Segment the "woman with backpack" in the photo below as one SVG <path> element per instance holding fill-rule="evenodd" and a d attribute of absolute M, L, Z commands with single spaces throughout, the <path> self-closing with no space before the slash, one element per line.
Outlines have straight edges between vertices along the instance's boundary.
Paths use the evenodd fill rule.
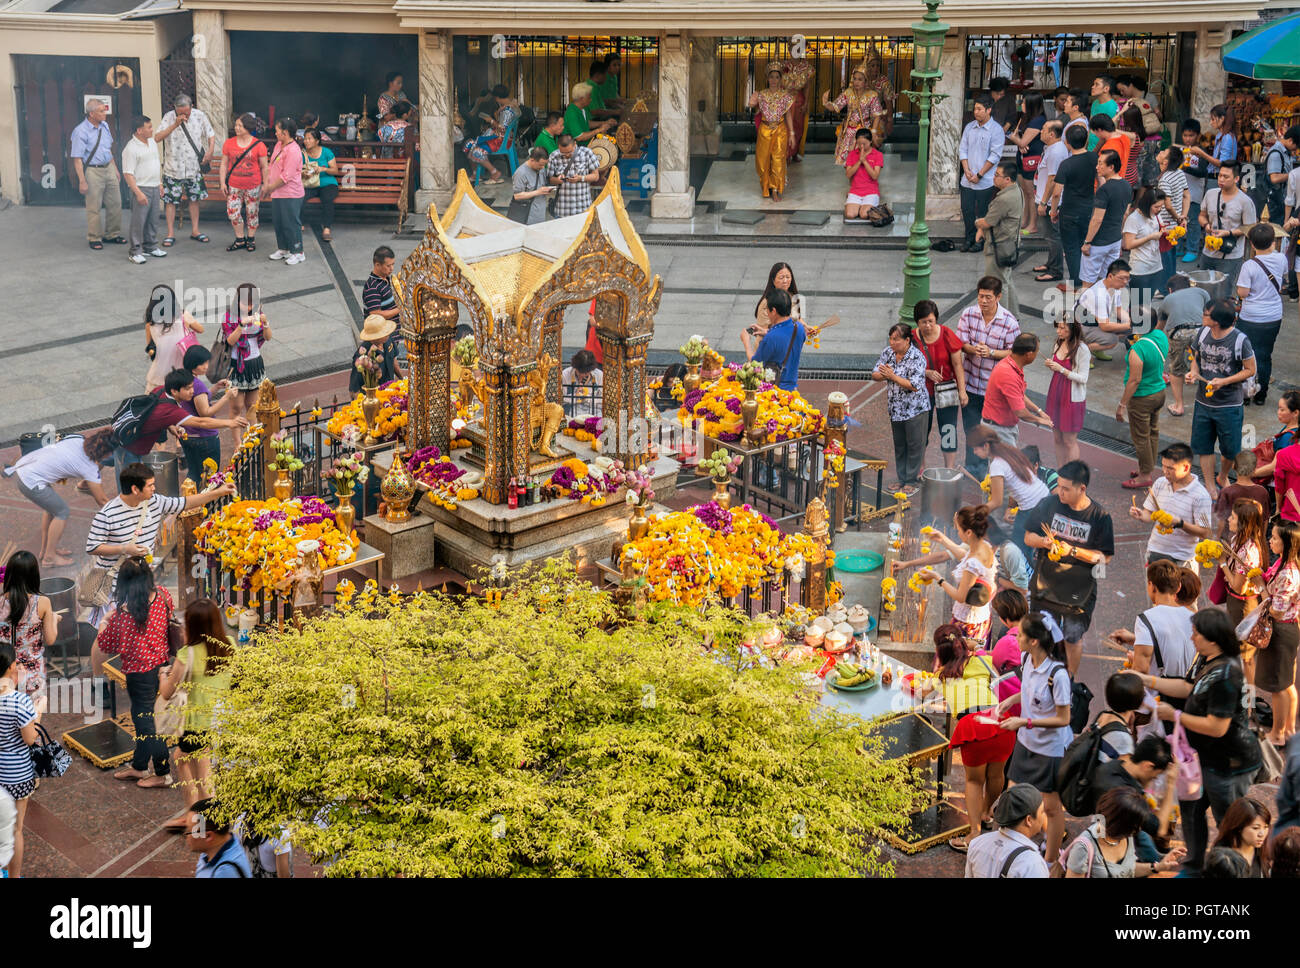
<path fill-rule="evenodd" d="M 1217 608 L 1203 608 L 1192 617 L 1193 641 L 1197 656 L 1185 679 L 1143 675 L 1144 685 L 1164 695 L 1186 699 L 1181 713 L 1167 702 L 1160 702 L 1156 711 L 1160 720 L 1178 722 L 1174 735 L 1175 747 L 1179 741 L 1179 726 L 1199 759 L 1202 781 L 1194 800 L 1179 799 L 1182 826 L 1188 853 L 1185 863 L 1191 870 L 1200 871 L 1208 840 L 1207 810 L 1213 813 L 1217 824 L 1221 824 L 1230 805 L 1247 794 L 1261 759 L 1257 738 L 1250 728 L 1245 679 L 1240 658 L 1240 644 L 1233 625 L 1225 612 Z"/>
<path fill-rule="evenodd" d="M 222 668 L 233 652 L 220 607 L 210 599 L 198 599 L 186 608 L 184 616 L 185 644 L 159 683 L 159 697 L 170 701 L 179 689 L 185 691 L 184 730 L 178 738 L 177 767 L 186 801 L 185 809 L 164 824 L 164 829 L 178 833 L 186 831 L 186 818 L 194 804 L 210 795 L 209 780 L 210 768 L 208 732 L 211 728 L 214 706 L 229 687 L 229 676 Z"/>
<path fill-rule="evenodd" d="M 957 625 L 947 623 L 934 631 L 935 653 L 933 670 L 938 677 L 937 685 L 923 689 L 923 695 L 932 690 L 940 692 L 956 725 L 948 747 L 960 750 L 965 779 L 965 802 L 968 821 L 974 833 L 991 820 L 990 813 L 993 804 L 1005 786 L 1004 765 L 1014 749 L 1014 735 L 998 728 L 989 715 L 997 704 L 990 685 L 994 675 L 993 663 L 987 655 L 976 653 Z M 969 838 L 956 837 L 948 841 L 949 846 L 960 853 L 967 850 Z"/>
<path fill-rule="evenodd" d="M 1056 786 L 1059 767 L 1072 735 L 1070 724 L 1072 685 L 1067 668 L 1063 633 L 1056 621 L 1048 612 L 1031 612 L 1020 623 L 1018 641 L 1025 658 L 1020 669 L 1021 691 L 998 704 L 997 714 L 1000 718 L 1015 702 L 1020 701 L 1022 715 L 1003 719 L 999 725 L 1016 736 L 1016 745 L 1006 769 L 1007 779 L 1014 784 L 1030 784 L 1042 793 L 1047 817 L 1045 858 L 1050 865 L 1057 863 L 1064 832 L 1064 810 Z"/>
<path fill-rule="evenodd" d="M 931 568 L 925 568 L 919 573 L 924 581 L 937 581 L 941 590 L 953 600 L 952 623 L 981 649 L 986 646 L 991 624 L 992 612 L 990 603 L 995 585 L 997 559 L 992 546 L 986 539 L 988 528 L 988 509 L 982 505 L 959 508 L 953 520 L 964 554 L 953 569 L 951 581 L 943 579 Z M 955 545 L 944 538 L 944 545 Z"/>
<path fill-rule="evenodd" d="M 1143 878 L 1155 873 L 1177 870 L 1185 849 L 1176 848 L 1153 863 L 1141 863 L 1136 860 L 1135 840 L 1149 811 L 1145 797 L 1140 791 L 1129 786 L 1117 786 L 1106 791 L 1097 802 L 1097 815 L 1088 828 L 1072 842 L 1066 853 L 1065 868 L 1067 878 Z"/>

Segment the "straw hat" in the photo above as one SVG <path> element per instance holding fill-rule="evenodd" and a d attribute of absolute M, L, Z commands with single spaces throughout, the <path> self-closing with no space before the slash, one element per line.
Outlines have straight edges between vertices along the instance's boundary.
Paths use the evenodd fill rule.
<path fill-rule="evenodd" d="M 378 314 L 370 314 L 365 318 L 362 330 L 359 337 L 362 341 L 371 342 L 382 341 L 394 332 L 397 324 L 394 320 L 388 319 Z"/>

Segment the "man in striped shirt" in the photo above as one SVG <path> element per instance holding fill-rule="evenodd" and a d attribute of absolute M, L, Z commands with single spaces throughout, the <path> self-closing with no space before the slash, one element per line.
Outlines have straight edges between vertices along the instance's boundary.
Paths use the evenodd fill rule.
<path fill-rule="evenodd" d="M 372 255 L 372 270 L 363 287 L 362 302 L 365 316 L 378 315 L 386 320 L 395 319 L 400 323 L 400 311 L 397 306 L 391 283 L 391 278 L 395 263 L 395 252 L 389 247 L 385 245 L 377 248 Z"/>
<path fill-rule="evenodd" d="M 981 422 L 985 394 L 989 378 L 997 361 L 1009 356 L 1013 342 L 1020 333 L 1020 326 L 1016 317 L 1000 304 L 1003 283 L 996 277 L 986 275 L 977 282 L 977 303 L 966 308 L 959 318 L 956 333 L 962 343 L 964 369 L 968 402 L 962 409 L 962 419 L 966 434 Z M 964 466 L 978 479 L 983 479 L 988 464 L 973 454 L 968 441 Z"/>
<path fill-rule="evenodd" d="M 102 507 L 92 521 L 86 540 L 85 552 L 94 557 L 95 567 L 112 572 L 116 582 L 116 567 L 124 557 L 143 556 L 151 553 L 163 519 L 189 509 L 202 506 L 235 492 L 234 482 L 187 497 L 167 497 L 155 493 L 156 485 L 153 470 L 143 463 L 132 463 L 124 468 L 121 477 L 121 493 Z M 94 609 L 90 621 L 97 626 L 107 609 Z"/>

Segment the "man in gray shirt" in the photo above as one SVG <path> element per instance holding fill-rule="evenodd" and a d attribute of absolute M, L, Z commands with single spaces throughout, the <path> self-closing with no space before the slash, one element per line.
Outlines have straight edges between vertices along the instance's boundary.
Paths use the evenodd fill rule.
<path fill-rule="evenodd" d="M 1206 191 L 1199 215 L 1199 223 L 1204 231 L 1206 239 L 1201 255 L 1200 268 L 1220 270 L 1226 274 L 1230 293 L 1235 290 L 1237 277 L 1243 263 L 1247 246 L 1244 237 L 1247 229 L 1257 221 L 1256 207 L 1250 197 L 1239 189 L 1239 163 L 1234 160 L 1222 161 L 1217 174 L 1217 187 Z M 1212 236 L 1221 239 L 1223 244 L 1217 249 L 1210 249 L 1209 240 Z"/>
<path fill-rule="evenodd" d="M 513 197 L 507 213 L 511 219 L 528 224 L 543 222 L 546 218 L 547 198 L 555 189 L 547 183 L 545 172 L 548 156 L 546 149 L 534 146 L 523 164 L 516 169 L 512 178 L 513 186 Z"/>

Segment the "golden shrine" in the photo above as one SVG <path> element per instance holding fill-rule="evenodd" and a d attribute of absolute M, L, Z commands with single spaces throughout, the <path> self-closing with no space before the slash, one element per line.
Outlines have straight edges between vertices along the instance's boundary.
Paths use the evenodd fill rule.
<path fill-rule="evenodd" d="M 404 446 L 411 451 L 433 445 L 447 453 L 452 413 L 450 353 L 459 321 L 471 324 L 479 363 L 470 384 L 483 407 L 481 419 L 462 432 L 472 443 L 471 458 L 483 463 L 483 499 L 492 504 L 505 504 L 509 479 L 547 473 L 568 453 L 552 442 L 563 420 L 560 373 L 565 306 L 596 300 L 595 324 L 604 355 L 603 417 L 616 445 L 605 452 L 633 469 L 647 462 L 648 440 L 624 429 L 645 417 L 645 359 L 662 290 L 661 279 L 651 273 L 648 255 L 625 210 L 617 179 L 612 179 L 585 213 L 531 225 L 517 223 L 494 211 L 480 199 L 461 170 L 452 201 L 441 216 L 430 206 L 428 231 L 392 279 L 410 362 L 409 418 Z"/>

